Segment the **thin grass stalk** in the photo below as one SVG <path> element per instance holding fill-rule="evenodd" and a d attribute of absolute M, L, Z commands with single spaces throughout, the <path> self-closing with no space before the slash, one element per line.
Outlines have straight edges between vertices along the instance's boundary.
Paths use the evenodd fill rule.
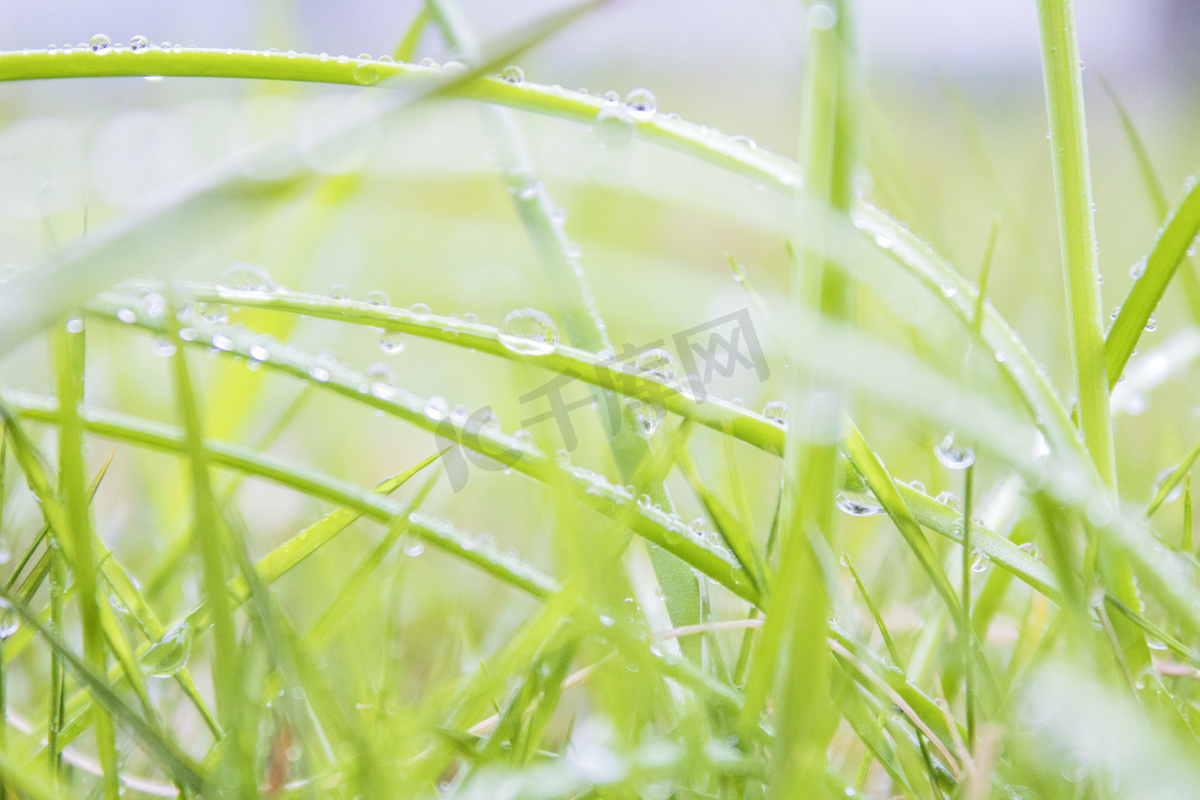
<path fill-rule="evenodd" d="M 1079 429 L 1101 479 L 1115 497 L 1117 490 L 1116 464 L 1110 413 L 1108 372 L 1106 364 L 1103 312 L 1081 72 L 1072 0 L 1038 0 L 1037 4 L 1062 255 L 1068 304 L 1068 321 L 1077 396 Z M 1097 555 L 1101 578 L 1110 592 L 1131 608 L 1141 608 L 1128 560 L 1119 554 L 1104 552 Z M 1131 668 L 1137 673 L 1149 665 L 1149 653 L 1141 632 L 1121 618 L 1117 622 L 1117 635 Z"/>
<path fill-rule="evenodd" d="M 75 318 L 76 330 L 71 322 L 54 332 L 52 339 L 55 353 L 56 385 L 59 398 L 59 495 L 66 514 L 67 531 L 55 531 L 72 567 L 82 623 L 85 660 L 89 668 L 102 675 L 107 671 L 105 638 L 100 613 L 96 568 L 89 515 L 89 496 L 84 468 L 82 430 L 78 407 L 83 394 L 84 354 L 84 337 L 81 318 Z M 98 755 L 103 771 L 102 787 L 104 800 L 116 800 L 119 793 L 115 739 L 111 718 L 102 714 L 94 719 Z M 61 714 L 61 695 L 52 698 L 51 718 Z M 52 760 L 59 756 L 52 752 Z"/>

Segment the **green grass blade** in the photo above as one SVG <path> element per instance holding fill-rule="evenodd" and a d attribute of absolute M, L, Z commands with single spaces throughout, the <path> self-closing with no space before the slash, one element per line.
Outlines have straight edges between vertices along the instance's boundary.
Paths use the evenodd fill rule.
<path fill-rule="evenodd" d="M 1116 385 L 1150 318 L 1180 265 L 1185 259 L 1200 229 L 1200 182 L 1198 182 L 1166 222 L 1162 232 L 1146 260 L 1144 272 L 1134 283 L 1107 337 L 1105 348 L 1108 381 L 1110 386 Z"/>
<path fill-rule="evenodd" d="M 1145 511 L 1145 516 L 1150 518 L 1162 505 L 1168 496 L 1174 492 L 1185 477 L 1189 475 L 1192 466 L 1200 455 L 1200 443 L 1198 443 L 1185 457 L 1180 463 L 1173 468 L 1157 487 L 1155 494 Z"/>

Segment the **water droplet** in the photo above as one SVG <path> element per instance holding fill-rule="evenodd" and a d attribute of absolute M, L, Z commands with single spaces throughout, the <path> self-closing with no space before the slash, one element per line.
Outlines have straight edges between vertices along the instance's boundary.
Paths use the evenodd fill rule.
<path fill-rule="evenodd" d="M 935 498 L 937 502 L 955 510 L 959 510 L 961 505 L 960 498 L 955 494 L 949 491 L 943 491 Z"/>
<path fill-rule="evenodd" d="M 499 73 L 499 77 L 505 82 L 516 85 L 522 84 L 524 80 L 524 74 L 522 69 L 515 65 L 509 65 Z"/>
<path fill-rule="evenodd" d="M 786 427 L 789 409 L 786 403 L 782 401 L 773 401 L 766 404 L 763 413 L 765 419 L 782 427 Z"/>
<path fill-rule="evenodd" d="M 175 344 L 169 340 L 164 338 L 155 338 L 151 343 L 151 352 L 155 355 L 162 357 L 168 357 L 174 355 L 177 349 Z"/>
<path fill-rule="evenodd" d="M 849 515 L 863 517 L 877 515 L 883 513 L 883 509 L 872 494 L 841 491 L 835 495 L 835 503 L 840 510 Z"/>
<path fill-rule="evenodd" d="M 379 344 L 382 351 L 390 355 L 398 354 L 404 350 L 405 344 L 402 335 L 399 331 L 389 331 L 385 330 L 380 335 L 379 340 Z"/>
<path fill-rule="evenodd" d="M 657 102 L 654 94 L 647 89 L 639 88 L 633 90 L 627 95 L 625 105 L 630 117 L 637 121 L 646 121 L 653 118 L 657 110 Z"/>
<path fill-rule="evenodd" d="M 836 9 L 827 3 L 817 3 L 810 8 L 808 14 L 808 20 L 811 27 L 817 30 L 828 30 L 832 28 L 836 25 L 838 16 Z"/>
<path fill-rule="evenodd" d="M 665 414 L 663 409 L 653 404 L 636 399 L 629 399 L 626 404 L 638 425 L 641 434 L 647 437 L 653 436 Z"/>
<path fill-rule="evenodd" d="M 408 309 L 412 314 L 420 318 L 427 318 L 432 314 L 431 309 L 426 303 L 414 303 Z"/>
<path fill-rule="evenodd" d="M 986 553 L 975 548 L 972 553 L 970 568 L 972 572 L 978 573 L 986 571 L 990 565 L 990 556 Z"/>
<path fill-rule="evenodd" d="M 350 291 L 348 287 L 342 284 L 336 284 L 331 287 L 329 295 L 332 300 L 343 301 L 350 299 Z"/>
<path fill-rule="evenodd" d="M 1154 491 L 1156 495 L 1162 488 L 1172 473 L 1174 469 L 1167 469 L 1160 473 L 1156 478 L 1154 484 Z M 1164 498 L 1163 503 L 1171 503 L 1178 499 L 1182 494 L 1182 482 L 1178 482 Z"/>
<path fill-rule="evenodd" d="M 464 74 L 468 71 L 467 67 L 463 62 L 456 60 L 452 60 L 445 62 L 442 68 L 446 74 L 455 76 Z"/>
<path fill-rule="evenodd" d="M 665 349 L 655 348 L 639 354 L 636 360 L 636 367 L 638 371 L 656 379 L 665 382 L 672 380 L 676 372 L 676 363 L 672 354 Z"/>
<path fill-rule="evenodd" d="M 1134 281 L 1139 280 L 1144 275 L 1146 267 L 1146 259 L 1143 258 L 1131 265 L 1129 272 L 1130 276 Z"/>
<path fill-rule="evenodd" d="M 134 324 L 137 320 L 136 314 L 132 309 L 126 308 L 120 308 L 116 313 L 117 320 L 127 324 Z"/>
<path fill-rule="evenodd" d="M 968 468 L 974 463 L 975 457 L 973 449 L 968 446 L 957 443 L 952 432 L 946 436 L 939 445 L 935 447 L 935 455 L 940 463 L 948 469 L 960 470 Z"/>
<path fill-rule="evenodd" d="M 65 327 L 67 332 L 75 334 L 83 332 L 84 328 L 84 322 L 82 318 L 77 317 L 67 320 Z"/>
<path fill-rule="evenodd" d="M 926 487 L 922 482 L 917 480 L 913 480 L 908 483 L 908 486 L 914 490 L 919 492 L 923 494 L 926 493 Z"/>
<path fill-rule="evenodd" d="M 234 346 L 233 340 L 229 337 L 221 334 L 215 334 L 212 338 L 212 345 L 215 349 L 226 352 L 231 352 Z"/>
<path fill-rule="evenodd" d="M 1027 542 L 1019 545 L 1017 548 L 1035 560 L 1041 560 L 1041 554 L 1039 548 L 1031 542 Z"/>
<path fill-rule="evenodd" d="M 278 290 L 278 286 L 264 269 L 258 266 L 247 263 L 235 263 L 226 268 L 221 274 L 217 285 L 219 289 L 261 294 L 268 294 Z"/>
<path fill-rule="evenodd" d="M 696 517 L 690 523 L 689 528 L 693 534 L 699 536 L 704 534 L 707 529 L 707 521 L 702 517 Z"/>
<path fill-rule="evenodd" d="M 404 554 L 410 558 L 414 558 L 419 556 L 423 553 L 425 548 L 424 543 L 419 540 L 411 540 L 404 545 L 403 550 Z"/>
<path fill-rule="evenodd" d="M 532 448 L 535 446 L 533 434 L 529 431 L 524 429 L 519 429 L 512 434 L 513 441 L 519 446 L 525 448 Z"/>
<path fill-rule="evenodd" d="M 449 407 L 447 401 L 443 398 L 439 396 L 434 396 L 429 398 L 424 405 L 423 410 L 426 416 L 435 421 L 440 421 L 446 418 L 449 413 Z"/>
<path fill-rule="evenodd" d="M 130 49 L 134 52 L 144 52 L 148 49 L 149 45 L 147 37 L 139 35 L 136 35 L 129 40 Z"/>
<path fill-rule="evenodd" d="M 600 142 L 601 146 L 607 149 L 618 149 L 627 145 L 632 139 L 634 131 L 634 119 L 623 105 L 604 104 L 600 109 L 597 115 L 595 130 Z"/>
<path fill-rule="evenodd" d="M 532 308 L 525 308 L 512 311 L 508 313 L 499 329 L 499 341 L 512 352 L 528 355 L 543 355 L 553 351 L 559 340 L 559 332 L 553 319 L 543 312 Z"/>
<path fill-rule="evenodd" d="M 1118 317 L 1120 313 L 1122 307 L 1118 304 L 1113 310 L 1109 318 L 1115 321 Z"/>
<path fill-rule="evenodd" d="M 367 86 L 376 84 L 381 79 L 377 68 L 368 57 L 366 58 L 360 57 L 352 73 L 352 77 L 358 84 Z"/>
<path fill-rule="evenodd" d="M 171 677 L 184 667 L 190 655 L 192 638 L 190 627 L 185 623 L 179 623 L 167 632 L 157 643 L 150 647 L 140 659 L 143 669 L 153 677 Z"/>
<path fill-rule="evenodd" d="M 87 46 L 94 54 L 103 55 L 111 52 L 111 42 L 108 36 L 101 34 L 95 34 L 89 41 Z"/>
<path fill-rule="evenodd" d="M 218 303 L 201 303 L 198 308 L 201 318 L 206 322 L 210 324 L 224 324 L 228 322 L 228 306 Z"/>
<path fill-rule="evenodd" d="M 1150 317 L 1147 322 L 1145 326 L 1145 332 L 1152 332 L 1156 331 L 1157 327 L 1157 323 L 1156 318 Z"/>
<path fill-rule="evenodd" d="M 366 295 L 365 302 L 372 305 L 381 306 L 387 306 L 389 303 L 389 299 L 386 293 L 380 290 L 373 290 Z"/>

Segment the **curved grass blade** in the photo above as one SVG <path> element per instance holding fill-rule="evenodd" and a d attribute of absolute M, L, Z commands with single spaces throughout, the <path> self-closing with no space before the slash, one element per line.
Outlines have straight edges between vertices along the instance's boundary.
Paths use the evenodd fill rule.
<path fill-rule="evenodd" d="M 1144 512 L 1146 517 L 1153 515 L 1173 492 L 1177 489 L 1180 483 L 1189 472 L 1192 466 L 1200 455 L 1200 443 L 1198 443 L 1177 466 L 1172 469 L 1159 485 L 1153 498 Z"/>
<path fill-rule="evenodd" d="M 1200 182 L 1197 182 L 1167 221 L 1145 262 L 1144 274 L 1134 283 L 1105 341 L 1105 356 L 1109 386 L 1115 386 L 1150 318 L 1176 271 L 1187 255 L 1200 229 Z"/>

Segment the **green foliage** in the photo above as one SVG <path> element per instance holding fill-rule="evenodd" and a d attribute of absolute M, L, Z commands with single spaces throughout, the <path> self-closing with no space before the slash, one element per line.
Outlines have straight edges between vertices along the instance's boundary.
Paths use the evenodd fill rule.
<path fill-rule="evenodd" d="M 1084 95 L 1071 1 L 1038 0 L 1058 240 L 1028 227 L 992 168 L 979 287 L 945 253 L 955 210 L 914 190 L 919 165 L 871 145 L 877 98 L 855 47 L 853 2 L 815 3 L 803 10 L 805 59 L 798 161 L 660 110 L 644 89 L 621 101 L 528 80 L 511 62 L 605 4 L 582 2 L 496 41 L 478 41 L 451 0 L 429 0 L 385 59 L 111 43 L 0 54 L 0 80 L 217 77 L 327 112 L 322 86 L 340 84 L 357 105 L 318 126 L 293 120 L 130 209 L 100 201 L 84 237 L 58 244 L 61 218 L 46 210 L 42 265 L 7 276 L 0 290 L 0 571 L 0 796 L 9 797 L 173 796 L 558 798 L 993 797 L 1185 797 L 1196 784 L 1200 615 L 1190 476 L 1200 448 L 1178 387 L 1194 374 L 1194 241 L 1200 226 L 1200 187 L 1188 186 L 1172 211 L 1128 110 L 1115 105 L 1161 233 L 1129 236 L 1128 251 L 1149 254 L 1106 335 Z M 698 351 L 680 331 L 706 330 L 707 318 L 737 318 L 747 358 L 693 368 Z M 647 165 L 682 164 L 718 187 L 662 199 L 639 189 L 659 179 Z M 423 125 L 459 156 L 491 154 L 461 175 L 429 168 L 411 135 Z M 602 164 L 574 185 L 542 167 L 546 140 Z M 539 424 L 526 401 L 559 384 L 572 393 L 570 423 Z M 689 234 L 662 247 L 622 240 L 621 223 L 664 237 L 684 218 Z M 1158 312 L 1178 338 L 1138 359 Z M 1162 408 L 1135 425 L 1120 411 L 1153 390 Z M 1025 260 L 1061 258 L 1066 305 L 1052 281 Z M 413 64 L 436 40 L 463 61 Z M 1174 274 L 1183 274 L 1185 322 L 1172 321 Z M 885 185 L 864 196 L 864 165 Z M 665 251 L 688 247 L 715 270 Z M 361 301 L 340 283 L 371 281 Z M 881 207 L 903 208 L 916 231 Z"/>

